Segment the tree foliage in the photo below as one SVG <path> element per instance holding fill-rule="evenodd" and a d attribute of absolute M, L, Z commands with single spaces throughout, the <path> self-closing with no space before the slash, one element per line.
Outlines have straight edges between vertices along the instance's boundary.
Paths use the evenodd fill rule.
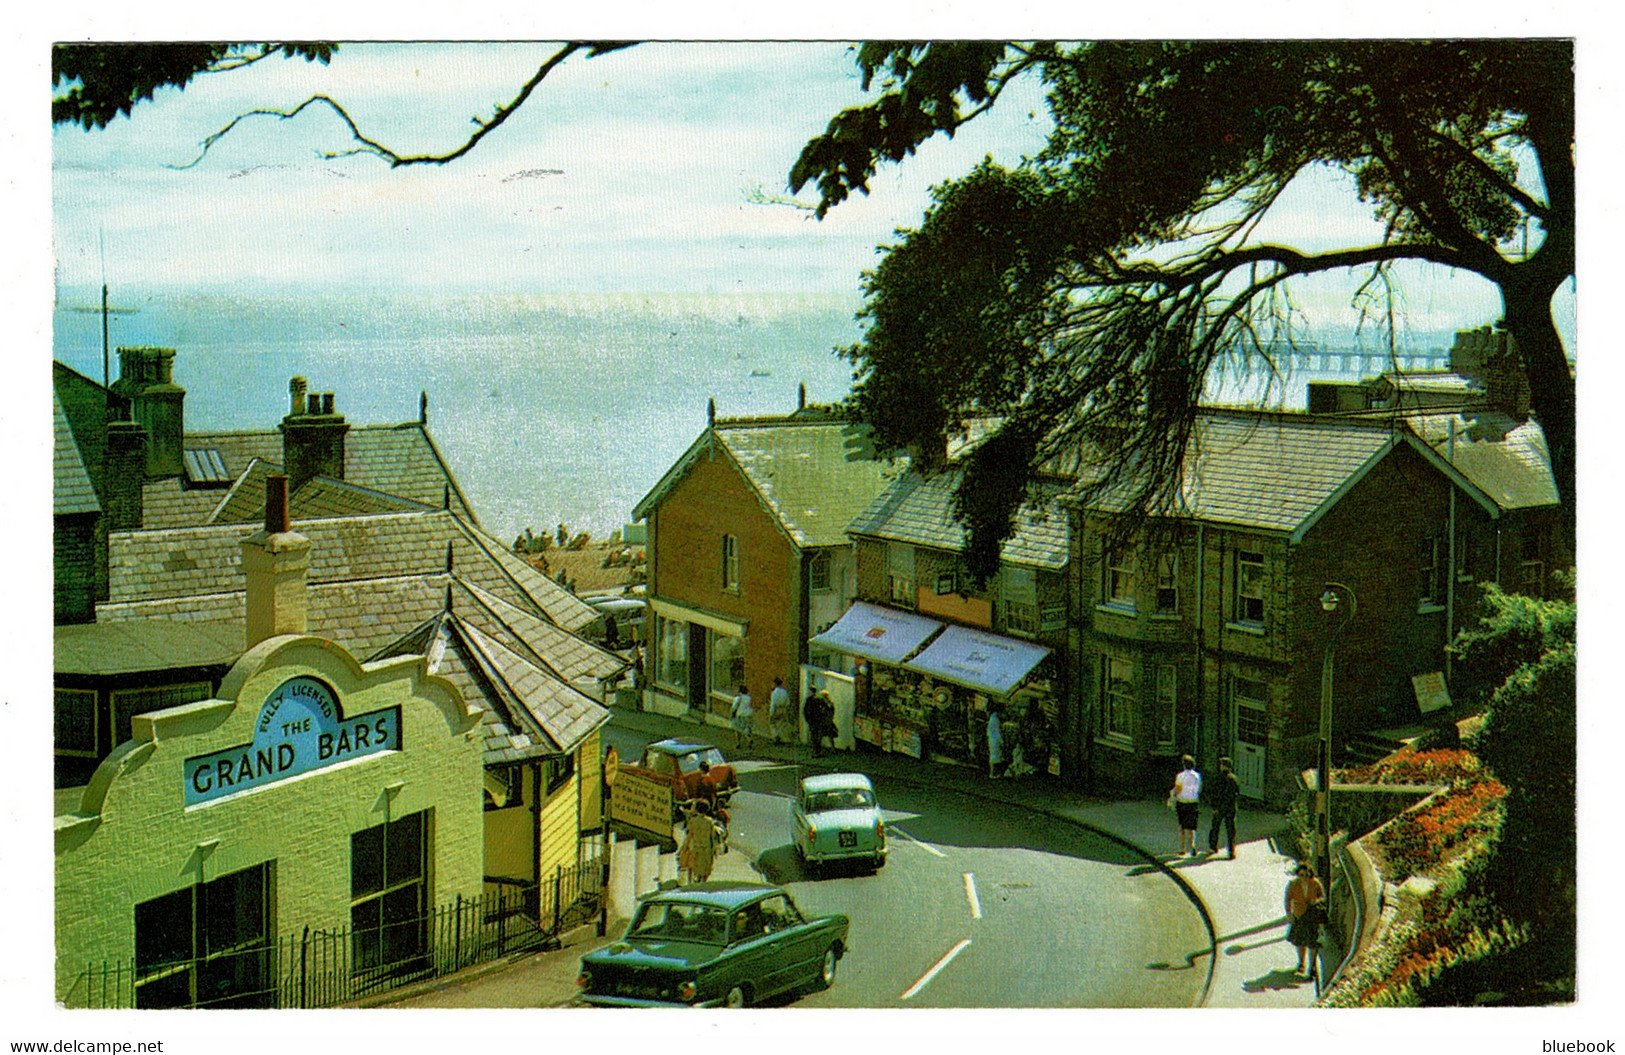
<path fill-rule="evenodd" d="M 52 99 L 52 124 L 77 124 L 87 130 L 103 128 L 118 115 L 129 116 L 138 103 L 150 99 L 163 87 L 183 89 L 197 75 L 238 69 L 277 54 L 328 64 L 338 45 L 327 43 L 105 43 L 97 44 L 58 44 L 52 48 L 53 88 L 60 93 Z"/>
<path fill-rule="evenodd" d="M 791 172 L 791 186 L 817 185 L 822 215 L 935 134 L 948 134 L 990 107 L 1017 76 L 1041 76 L 1056 126 L 1044 151 L 1015 171 L 989 163 L 939 187 L 920 227 L 903 231 L 865 282 L 864 338 L 845 353 L 857 364 L 856 409 L 886 444 L 923 451 L 974 413 L 1002 414 L 1017 440 L 997 448 L 1000 471 L 968 472 L 960 492 L 973 552 L 995 553 L 1022 493 L 1007 476 L 1026 482 L 1047 461 L 1086 449 L 1103 472 L 1090 482 L 1094 497 L 1117 493 L 1125 508 L 1142 513 L 1177 513 L 1178 473 L 1206 377 L 1214 363 L 1241 350 L 1266 361 L 1297 334 L 1289 280 L 1316 272 L 1360 268 L 1379 289 L 1397 261 L 1413 260 L 1480 274 L 1501 289 L 1507 327 L 1519 343 L 1564 502 L 1573 509 L 1573 380 L 1550 314 L 1552 294 L 1574 271 L 1572 46 L 1565 41 L 1118 42 L 1083 44 L 908 43 L 864 45 L 856 57 L 866 85 L 879 84 L 879 99 L 837 115 L 806 147 Z M 1383 230 L 1371 243 L 1315 251 L 1260 241 L 1252 233 L 1292 181 L 1320 165 L 1347 172 Z M 980 479 L 998 492 L 970 495 Z"/>

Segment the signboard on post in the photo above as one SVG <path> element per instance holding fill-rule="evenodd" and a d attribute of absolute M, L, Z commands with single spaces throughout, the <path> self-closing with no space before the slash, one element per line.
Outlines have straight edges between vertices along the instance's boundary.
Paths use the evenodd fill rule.
<path fill-rule="evenodd" d="M 1412 676 L 1413 686 L 1420 710 L 1423 714 L 1449 707 L 1451 702 L 1442 671 L 1416 675 Z"/>
<path fill-rule="evenodd" d="M 609 802 L 609 818 L 612 824 L 633 830 L 632 834 L 649 834 L 666 841 L 673 840 L 673 812 L 672 789 L 669 785 L 639 771 L 639 767 L 621 766 L 617 769 Z"/>

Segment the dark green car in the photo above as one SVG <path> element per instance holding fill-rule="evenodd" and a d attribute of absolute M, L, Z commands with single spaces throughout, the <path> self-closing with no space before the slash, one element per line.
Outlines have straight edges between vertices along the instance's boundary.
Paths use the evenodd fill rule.
<path fill-rule="evenodd" d="M 638 1007 L 661 1006 L 742 1007 L 781 993 L 807 988 L 824 989 L 833 984 L 839 960 L 845 955 L 849 920 L 842 914 L 807 919 L 784 889 L 770 885 L 720 881 L 658 891 L 644 896 L 623 938 L 583 957 L 578 981 L 583 1002 L 599 1006 Z"/>

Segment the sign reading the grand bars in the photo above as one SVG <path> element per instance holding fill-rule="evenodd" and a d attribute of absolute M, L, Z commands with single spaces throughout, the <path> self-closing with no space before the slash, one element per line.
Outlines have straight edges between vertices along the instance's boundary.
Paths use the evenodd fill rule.
<path fill-rule="evenodd" d="M 619 766 L 609 802 L 609 817 L 612 822 L 667 838 L 672 838 L 672 790 L 670 786 L 645 774 L 641 767 Z"/>
<path fill-rule="evenodd" d="M 326 684 L 312 677 L 300 676 L 285 681 L 269 695 L 258 714 L 252 743 L 189 759 L 185 762 L 185 805 L 195 805 L 372 754 L 400 749 L 400 707 L 391 707 L 345 720 L 335 694 Z"/>

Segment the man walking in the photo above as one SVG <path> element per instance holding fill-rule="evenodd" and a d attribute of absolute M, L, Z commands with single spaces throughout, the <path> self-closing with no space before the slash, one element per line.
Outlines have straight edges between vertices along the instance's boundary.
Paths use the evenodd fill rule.
<path fill-rule="evenodd" d="M 774 686 L 770 694 L 769 707 L 769 724 L 775 744 L 781 742 L 790 714 L 790 696 L 780 677 L 773 678 Z"/>
<path fill-rule="evenodd" d="M 1205 791 L 1206 799 L 1212 811 L 1212 816 L 1208 836 L 1209 854 L 1216 854 L 1218 850 L 1221 824 L 1225 827 L 1229 859 L 1235 859 L 1237 801 L 1239 797 L 1239 781 L 1233 770 L 1231 758 L 1221 756 L 1218 760 L 1219 773 L 1211 779 Z"/>

